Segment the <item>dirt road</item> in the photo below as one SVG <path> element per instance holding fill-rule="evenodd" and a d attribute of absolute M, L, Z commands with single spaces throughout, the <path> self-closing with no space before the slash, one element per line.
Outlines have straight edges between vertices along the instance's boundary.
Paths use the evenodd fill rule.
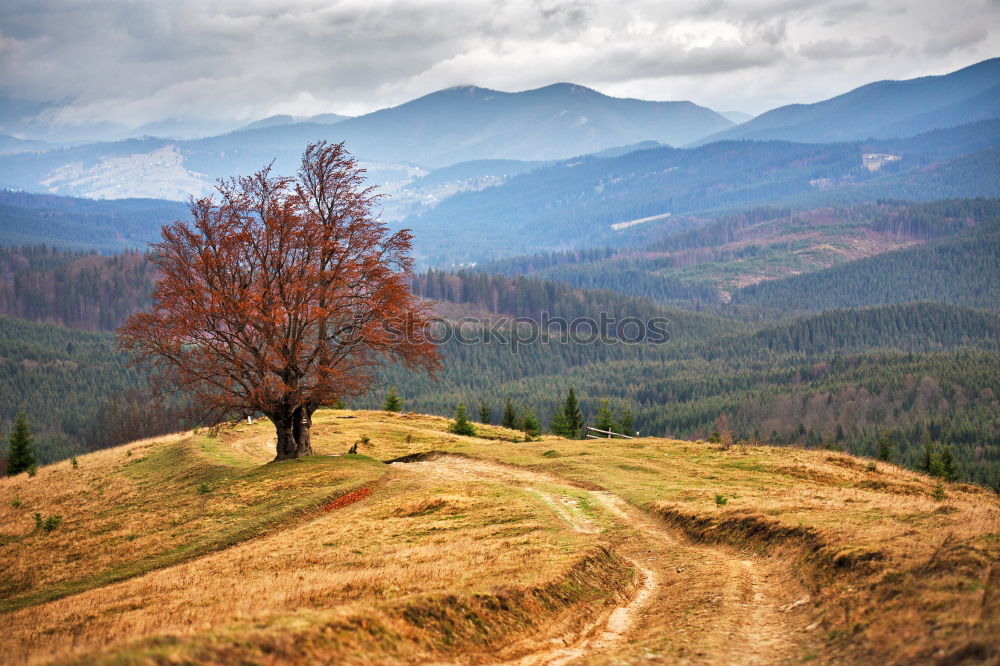
<path fill-rule="evenodd" d="M 557 477 L 483 460 L 443 455 L 430 459 L 398 465 L 400 469 L 450 480 L 489 480 L 519 487 L 535 495 L 575 531 L 606 534 L 616 552 L 633 563 L 641 579 L 632 600 L 585 625 L 584 631 L 535 639 L 534 644 L 517 646 L 518 659 L 502 662 L 519 666 L 621 663 L 665 663 L 770 665 L 802 660 L 805 654 L 803 627 L 811 622 L 809 596 L 780 561 L 749 557 L 725 547 L 693 543 L 671 528 L 610 492 L 582 490 Z"/>

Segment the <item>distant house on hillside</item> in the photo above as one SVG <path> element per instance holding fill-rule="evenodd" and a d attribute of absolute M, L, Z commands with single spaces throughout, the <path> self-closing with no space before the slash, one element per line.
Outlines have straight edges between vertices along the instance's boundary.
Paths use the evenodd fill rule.
<path fill-rule="evenodd" d="M 884 164 L 900 160 L 901 156 L 897 155 L 877 153 L 868 153 L 862 155 L 864 166 L 871 172 L 879 171 Z"/>

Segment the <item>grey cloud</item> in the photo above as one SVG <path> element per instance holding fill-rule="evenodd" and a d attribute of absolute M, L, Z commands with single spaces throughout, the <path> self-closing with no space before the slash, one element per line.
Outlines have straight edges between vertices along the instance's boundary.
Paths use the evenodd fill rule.
<path fill-rule="evenodd" d="M 834 26 L 845 20 L 868 12 L 869 6 L 867 2 L 849 2 L 828 6 L 824 12 L 825 18 L 823 22 L 824 26 Z"/>
<path fill-rule="evenodd" d="M 448 0 L 416 3 L 399 0 L 298 0 L 279 4 L 265 0 L 106 0 L 96 4 L 63 0 L 7 0 L 0 9 L 0 95 L 33 100 L 74 100 L 53 114 L 62 123 L 111 122 L 136 125 L 165 118 L 250 119 L 276 113 L 365 112 L 452 85 L 469 83 L 517 91 L 564 79 L 610 92 L 655 99 L 693 98 L 696 102 L 760 112 L 771 104 L 805 100 L 811 95 L 835 94 L 875 78 L 896 78 L 955 68 L 989 55 L 989 42 L 997 42 L 998 1 L 986 0 L 977 11 L 958 12 L 928 1 L 882 0 L 878 3 L 801 0 L 707 0 L 697 3 L 664 3 L 660 0 L 511 0 L 503 2 Z"/>
<path fill-rule="evenodd" d="M 973 24 L 965 26 L 957 30 L 943 32 L 934 36 L 925 43 L 923 50 L 926 54 L 936 56 L 945 55 L 957 50 L 967 50 L 986 40 L 989 36 L 989 32 L 984 25 Z"/>
<path fill-rule="evenodd" d="M 888 36 L 883 36 L 858 43 L 847 39 L 829 40 L 822 40 L 805 44 L 799 47 L 798 52 L 805 57 L 815 60 L 840 60 L 850 58 L 867 57 L 898 52 L 902 47 Z"/>

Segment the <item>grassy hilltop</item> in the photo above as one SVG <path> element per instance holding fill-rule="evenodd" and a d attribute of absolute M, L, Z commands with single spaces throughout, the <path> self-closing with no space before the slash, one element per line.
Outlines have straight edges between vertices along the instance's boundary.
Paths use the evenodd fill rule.
<path fill-rule="evenodd" d="M 550 436 L 524 443 L 520 432 L 478 425 L 478 438 L 449 434 L 443 417 L 327 409 L 316 414 L 313 438 L 319 456 L 273 464 L 273 429 L 268 422 L 141 441 L 40 468 L 38 475 L 0 479 L 0 651 L 6 663 L 285 663 L 295 661 L 409 663 L 431 660 L 464 663 L 848 663 L 983 663 L 1000 657 L 1000 497 L 977 486 L 943 482 L 898 467 L 829 451 L 708 444 L 664 439 L 574 441 Z M 43 526 L 52 515 L 61 517 L 54 530 Z M 357 441 L 359 454 L 344 454 Z"/>

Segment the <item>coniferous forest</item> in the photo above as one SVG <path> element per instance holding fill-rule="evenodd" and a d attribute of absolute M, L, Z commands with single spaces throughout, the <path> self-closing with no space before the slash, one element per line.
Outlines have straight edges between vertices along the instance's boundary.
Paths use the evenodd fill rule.
<path fill-rule="evenodd" d="M 390 367 L 381 372 L 380 387 L 352 406 L 379 409 L 393 386 L 408 410 L 452 415 L 460 402 L 473 415 L 499 421 L 507 405 L 516 412 L 515 425 L 530 413 L 543 429 L 562 428 L 559 414 L 572 387 L 587 425 L 614 418 L 640 433 L 706 439 L 726 431 L 736 440 L 828 448 L 874 456 L 890 444 L 892 460 L 915 468 L 926 464 L 928 452 L 951 455 L 957 477 L 996 487 L 1000 482 L 1000 264 L 1000 207 L 994 199 L 953 199 L 920 204 L 892 201 L 825 209 L 765 208 L 692 219 L 677 233 L 647 230 L 619 247 L 524 257 L 458 271 L 429 270 L 412 276 L 413 293 L 437 305 L 444 369 L 436 379 Z M 151 404 L 146 379 L 116 349 L 112 332 L 129 313 L 144 308 L 156 274 L 141 253 L 102 255 L 33 246 L 4 249 L 0 255 L 0 309 L 4 331 L 0 368 L 5 426 L 22 408 L 35 429 L 39 458 L 45 462 L 126 440 L 134 433 L 169 429 L 181 419 L 176 409 L 154 409 L 161 422 L 140 424 L 128 417 Z M 812 265 L 810 270 L 730 289 L 726 267 L 744 264 L 753 252 L 791 261 L 802 248 L 789 240 L 806 228 L 823 244 L 862 232 L 884 251 Z M 561 322 L 596 317 L 601 312 L 612 322 L 604 342 L 571 336 Z M 666 335 L 637 334 L 613 325 L 627 319 L 663 321 Z M 118 432 L 107 426 L 113 413 Z"/>

